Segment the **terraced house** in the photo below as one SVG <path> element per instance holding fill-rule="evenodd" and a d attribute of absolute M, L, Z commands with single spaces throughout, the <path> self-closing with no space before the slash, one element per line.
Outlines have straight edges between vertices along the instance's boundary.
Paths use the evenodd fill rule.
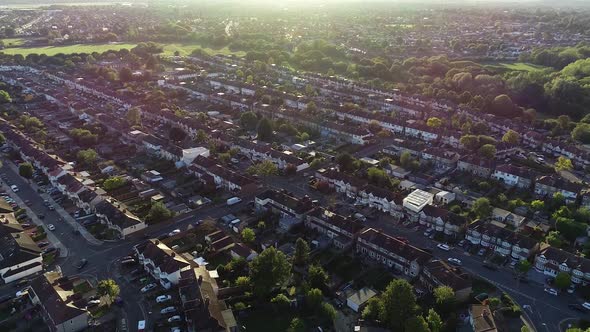
<path fill-rule="evenodd" d="M 359 232 L 364 228 L 364 226 L 350 219 L 320 207 L 317 207 L 306 214 L 304 225 L 305 227 L 316 231 L 319 233 L 327 236 L 331 239 L 334 246 L 339 249 L 344 249 L 352 246 L 357 237 Z"/>
<path fill-rule="evenodd" d="M 590 283 L 590 260 L 551 246 L 545 243 L 543 243 L 535 259 L 535 269 L 549 276 L 554 277 L 561 272 L 564 272 L 570 274 L 572 283 L 577 285 L 581 284 L 586 285 Z"/>
<path fill-rule="evenodd" d="M 418 276 L 423 266 L 432 258 L 431 254 L 424 251 L 409 244 L 405 241 L 392 237 L 372 228 L 367 228 L 359 234 L 356 246 L 356 252 L 359 256 L 368 258 L 376 261 L 402 274 L 412 277 Z"/>

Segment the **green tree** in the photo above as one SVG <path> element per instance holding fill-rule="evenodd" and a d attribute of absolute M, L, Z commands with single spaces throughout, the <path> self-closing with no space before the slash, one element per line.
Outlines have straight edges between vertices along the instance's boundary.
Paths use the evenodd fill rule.
<path fill-rule="evenodd" d="M 308 278 L 310 286 L 315 288 L 324 289 L 325 289 L 326 285 L 328 281 L 328 275 L 324 269 L 319 265 L 315 264 L 313 264 L 309 266 L 308 271 Z"/>
<path fill-rule="evenodd" d="M 455 300 L 455 294 L 452 288 L 447 286 L 440 286 L 436 288 L 435 288 L 433 293 L 435 300 L 436 303 L 441 307 L 447 307 L 453 304 Z"/>
<path fill-rule="evenodd" d="M 310 248 L 307 242 L 303 238 L 299 238 L 296 240 L 295 247 L 295 251 L 294 255 L 293 262 L 296 265 L 303 265 L 307 263 L 309 256 Z"/>
<path fill-rule="evenodd" d="M 29 163 L 21 163 L 19 166 L 19 174 L 23 177 L 27 179 L 29 179 L 33 177 L 34 170 L 33 166 Z"/>
<path fill-rule="evenodd" d="M 126 179 L 120 176 L 112 176 L 108 178 L 103 182 L 103 188 L 107 191 L 111 191 L 119 188 L 125 185 L 126 183 Z"/>
<path fill-rule="evenodd" d="M 559 248 L 563 246 L 563 240 L 559 232 L 560 231 L 550 231 L 545 238 L 545 242 L 549 244 L 554 247 Z"/>
<path fill-rule="evenodd" d="M 12 99 L 10 95 L 7 91 L 3 90 L 0 90 L 0 104 L 11 103 L 12 101 Z"/>
<path fill-rule="evenodd" d="M 434 128 L 438 128 L 441 127 L 442 123 L 442 121 L 440 118 L 436 117 L 429 117 L 431 118 L 427 119 L 427 126 Z"/>
<path fill-rule="evenodd" d="M 513 102 L 509 96 L 505 94 L 496 96 L 491 104 L 490 110 L 493 114 L 506 117 L 515 117 L 515 106 Z"/>
<path fill-rule="evenodd" d="M 520 260 L 517 265 L 517 270 L 522 274 L 526 274 L 531 269 L 532 265 L 528 260 Z"/>
<path fill-rule="evenodd" d="M 478 151 L 479 155 L 480 155 L 484 158 L 489 159 L 494 159 L 495 155 L 497 151 L 495 146 L 491 144 L 485 144 L 480 147 Z"/>
<path fill-rule="evenodd" d="M 355 170 L 355 165 L 356 159 L 349 154 L 347 153 L 341 153 L 336 157 L 336 161 L 338 164 L 340 170 L 346 172 L 351 172 Z"/>
<path fill-rule="evenodd" d="M 394 279 L 387 287 L 381 296 L 383 309 L 380 315 L 380 320 L 390 328 L 395 331 L 402 331 L 406 320 L 414 316 L 417 309 L 416 306 L 416 299 L 411 285 L 406 280 L 400 279 Z"/>
<path fill-rule="evenodd" d="M 533 200 L 530 204 L 531 208 L 535 210 L 536 211 L 541 211 L 545 208 L 545 204 L 544 201 L 538 200 Z"/>
<path fill-rule="evenodd" d="M 336 310 L 332 304 L 325 302 L 326 303 L 322 303 L 320 310 L 320 314 L 323 319 L 327 321 L 332 322 L 335 320 L 337 314 Z"/>
<path fill-rule="evenodd" d="M 520 139 L 520 135 L 517 132 L 510 129 L 503 135 L 502 140 L 502 142 L 505 142 L 511 144 L 516 144 L 518 143 Z"/>
<path fill-rule="evenodd" d="M 404 327 L 404 331 L 407 332 L 430 332 L 429 326 L 422 316 L 416 316 L 408 318 L 405 322 Z"/>
<path fill-rule="evenodd" d="M 273 135 L 273 129 L 272 124 L 269 119 L 263 117 L 259 122 L 257 128 L 258 139 L 262 140 L 263 141 L 269 141 L 272 139 Z"/>
<path fill-rule="evenodd" d="M 254 243 L 256 237 L 254 231 L 250 228 L 244 228 L 241 233 L 242 238 L 246 243 L 250 243 L 250 244 Z"/>
<path fill-rule="evenodd" d="M 292 319 L 289 327 L 287 331 L 288 332 L 304 332 L 306 331 L 306 327 L 304 321 L 297 317 Z"/>
<path fill-rule="evenodd" d="M 559 272 L 555 278 L 555 279 L 554 283 L 557 288 L 562 290 L 567 288 L 570 286 L 571 282 L 571 275 L 565 272 Z"/>
<path fill-rule="evenodd" d="M 426 318 L 429 327 L 432 332 L 441 332 L 444 324 L 440 316 L 435 310 L 431 308 L 431 309 L 428 310 L 428 314 Z"/>
<path fill-rule="evenodd" d="M 573 169 L 573 166 L 571 160 L 565 157 L 561 156 L 559 156 L 554 165 L 555 170 L 556 172 L 569 170 Z"/>
<path fill-rule="evenodd" d="M 204 130 L 200 129 L 199 129 L 196 133 L 194 140 L 198 143 L 205 143 L 208 141 L 209 137 L 207 133 Z"/>
<path fill-rule="evenodd" d="M 571 133 L 571 137 L 575 140 L 579 141 L 584 144 L 589 144 L 590 142 L 590 124 L 588 123 L 578 123 L 578 125 L 573 129 Z"/>
<path fill-rule="evenodd" d="M 100 281 L 97 286 L 97 293 L 99 296 L 103 296 L 107 298 L 110 304 L 111 302 L 112 304 L 113 299 L 117 297 L 120 293 L 120 289 L 116 282 L 112 279 L 106 279 Z"/>
<path fill-rule="evenodd" d="M 367 301 L 367 304 L 363 310 L 362 314 L 362 318 L 365 319 L 372 320 L 376 320 L 380 317 L 381 313 L 383 310 L 383 304 L 380 298 L 378 297 L 373 297 Z"/>
<path fill-rule="evenodd" d="M 95 163 L 98 157 L 98 155 L 95 150 L 91 149 L 85 149 L 87 150 L 82 150 L 78 151 L 77 156 L 77 160 L 81 163 L 87 166 L 94 166 Z"/>
<path fill-rule="evenodd" d="M 249 277 L 247 276 L 239 276 L 236 280 L 235 284 L 239 287 L 247 287 L 251 285 L 251 281 Z"/>
<path fill-rule="evenodd" d="M 306 105 L 305 109 L 305 113 L 306 112 L 310 114 L 314 114 L 318 111 L 318 107 L 316 106 L 315 102 L 311 101 Z"/>
<path fill-rule="evenodd" d="M 250 131 L 256 129 L 256 127 L 258 123 L 258 118 L 254 112 L 245 112 L 241 114 L 240 119 L 240 123 L 243 128 Z"/>
<path fill-rule="evenodd" d="M 323 295 L 321 290 L 317 288 L 311 288 L 306 294 L 306 303 L 309 308 L 314 311 L 319 310 L 320 306 L 323 301 Z"/>
<path fill-rule="evenodd" d="M 289 298 L 285 295 L 281 293 L 271 299 L 271 303 L 275 305 L 278 309 L 285 309 L 289 307 L 291 302 Z"/>
<path fill-rule="evenodd" d="M 290 265 L 285 255 L 273 247 L 269 247 L 263 251 L 260 255 L 253 259 L 250 265 L 250 274 L 253 285 L 254 294 L 262 298 L 266 298 L 269 293 L 278 286 L 286 282 L 290 276 Z"/>
<path fill-rule="evenodd" d="M 148 213 L 146 217 L 146 222 L 150 223 L 154 223 L 170 219 L 173 215 L 173 212 L 168 209 L 162 202 L 157 202 L 153 204 L 152 204 Z"/>
<path fill-rule="evenodd" d="M 1 133 L 0 134 L 0 145 L 3 145 L 6 141 L 6 140 L 5 136 Z"/>
<path fill-rule="evenodd" d="M 278 168 L 271 160 L 267 159 L 261 162 L 251 166 L 246 170 L 248 174 L 261 176 L 262 177 L 266 177 L 279 174 L 278 173 Z"/>
<path fill-rule="evenodd" d="M 126 67 L 124 67 L 119 70 L 119 80 L 123 82 L 130 82 L 133 78 L 133 74 L 130 68 Z"/>
<path fill-rule="evenodd" d="M 470 150 L 474 150 L 478 148 L 480 146 L 478 137 L 474 135 L 463 135 L 460 139 L 460 144 L 464 146 L 466 150 L 467 149 Z"/>
<path fill-rule="evenodd" d="M 126 113 L 126 118 L 130 125 L 133 126 L 137 125 L 141 125 L 141 112 L 139 108 L 137 107 L 133 107 Z"/>
<path fill-rule="evenodd" d="M 491 215 L 493 208 L 488 198 L 484 197 L 482 197 L 477 199 L 474 203 L 472 207 L 472 211 L 477 217 L 481 219 L 486 218 Z"/>

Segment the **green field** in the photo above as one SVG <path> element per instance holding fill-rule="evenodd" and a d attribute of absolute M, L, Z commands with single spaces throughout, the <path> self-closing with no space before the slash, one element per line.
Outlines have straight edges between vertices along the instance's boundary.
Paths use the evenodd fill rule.
<path fill-rule="evenodd" d="M 497 62 L 498 63 L 494 63 L 484 64 L 490 67 L 494 67 L 500 69 L 507 69 L 517 71 L 528 71 L 539 70 L 549 68 L 542 66 L 528 63 L 520 62 L 511 63 Z"/>
<path fill-rule="evenodd" d="M 65 54 L 78 53 L 89 53 L 96 52 L 100 53 L 111 50 L 130 49 L 136 46 L 136 44 L 128 43 L 107 43 L 103 44 L 80 44 L 64 46 L 27 47 L 11 47 L 1 50 L 0 52 L 11 55 L 20 54 L 26 56 L 29 54 L 45 54 L 49 56 L 61 53 Z M 198 44 L 187 44 L 173 43 L 173 44 L 164 44 L 164 55 L 173 55 L 177 50 L 182 55 L 188 55 L 195 49 L 202 46 Z M 246 53 L 241 51 L 233 52 L 226 47 L 219 49 L 203 48 L 203 50 L 212 55 L 217 54 L 222 54 L 226 55 L 233 54 L 242 57 Z M 3 39 L 7 47 L 9 42 L 16 43 L 22 43 L 22 40 L 18 39 Z"/>
<path fill-rule="evenodd" d="M 111 50 L 119 50 L 125 48 L 130 49 L 136 46 L 136 44 L 130 44 L 122 43 L 120 44 L 80 44 L 64 46 L 27 47 L 23 47 L 7 48 L 0 51 L 6 54 L 12 55 L 21 54 L 26 57 L 29 54 L 44 54 L 51 56 L 61 53 L 65 54 L 78 53 L 89 53 L 96 52 L 100 53 Z"/>
<path fill-rule="evenodd" d="M 4 38 L 6 39 L 2 39 L 2 41 L 6 47 L 17 46 L 19 46 L 23 44 L 24 40 L 20 38 Z"/>

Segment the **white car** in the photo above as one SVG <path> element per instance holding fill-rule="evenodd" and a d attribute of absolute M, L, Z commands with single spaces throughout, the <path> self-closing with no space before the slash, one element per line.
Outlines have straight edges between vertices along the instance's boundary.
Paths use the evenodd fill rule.
<path fill-rule="evenodd" d="M 102 302 L 98 299 L 94 300 L 88 301 L 88 304 L 91 305 L 97 305 L 101 303 Z"/>
<path fill-rule="evenodd" d="M 462 263 L 460 259 L 454 258 L 448 258 L 447 260 L 451 265 L 460 266 L 462 265 Z"/>
<path fill-rule="evenodd" d="M 156 302 L 158 303 L 162 303 L 170 300 L 173 298 L 169 295 L 161 295 L 156 298 Z"/>
<path fill-rule="evenodd" d="M 173 236 L 179 234 L 181 231 L 178 229 L 176 229 L 174 230 L 169 233 L 168 232 L 168 236 Z"/>
<path fill-rule="evenodd" d="M 47 227 L 48 230 L 53 231 L 55 230 L 55 226 L 52 224 L 48 224 Z"/>
<path fill-rule="evenodd" d="M 160 311 L 161 314 L 167 314 L 176 312 L 176 308 L 174 306 L 170 306 L 165 308 Z"/>
<path fill-rule="evenodd" d="M 142 288 L 141 287 L 141 292 L 144 293 L 145 293 L 155 288 L 156 288 L 156 284 L 155 283 L 151 283 L 147 285 Z"/>
<path fill-rule="evenodd" d="M 172 327 L 170 330 L 170 332 L 182 332 L 182 331 L 180 327 Z"/>
<path fill-rule="evenodd" d="M 585 309 L 590 310 L 590 302 L 584 302 L 582 305 Z"/>
<path fill-rule="evenodd" d="M 545 288 L 544 291 L 552 295 L 557 296 L 558 294 L 557 290 L 556 290 L 552 288 Z"/>
<path fill-rule="evenodd" d="M 169 323 L 182 321 L 182 318 L 178 315 L 174 315 L 176 316 L 173 316 L 169 318 L 168 317 L 168 321 Z"/>
<path fill-rule="evenodd" d="M 10 187 L 12 191 L 16 193 L 17 191 L 18 193 L 19 189 L 16 185 L 13 185 Z"/>
<path fill-rule="evenodd" d="M 450 247 L 446 244 L 438 244 L 437 247 L 438 248 L 445 251 L 449 251 L 450 249 Z"/>

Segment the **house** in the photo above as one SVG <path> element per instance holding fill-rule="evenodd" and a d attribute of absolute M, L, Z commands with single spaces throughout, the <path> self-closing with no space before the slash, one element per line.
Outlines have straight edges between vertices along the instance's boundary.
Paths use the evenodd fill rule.
<path fill-rule="evenodd" d="M 377 292 L 367 287 L 364 287 L 347 297 L 346 302 L 347 306 L 356 312 L 360 312 L 364 306 L 369 300 L 377 295 Z"/>
<path fill-rule="evenodd" d="M 51 332 L 74 332 L 86 330 L 89 325 L 90 314 L 86 309 L 86 301 L 77 302 L 72 282 L 69 278 L 62 275 L 61 270 L 47 272 L 32 280 L 30 286 L 28 294 L 31 303 L 38 306 L 46 325 Z"/>
<path fill-rule="evenodd" d="M 43 265 L 42 251 L 29 235 L 23 232 L 22 228 L 14 218 L 13 213 L 5 213 L 0 215 L 0 243 L 3 243 L 0 247 L 0 277 L 4 283 L 9 283 L 42 271 Z"/>
<path fill-rule="evenodd" d="M 434 229 L 438 232 L 442 232 L 447 236 L 457 238 L 465 229 L 468 223 L 466 218 L 442 208 L 436 207 L 432 205 L 426 205 L 418 214 L 419 222 L 421 225 L 425 225 L 429 228 Z"/>
<path fill-rule="evenodd" d="M 143 266 L 144 270 L 157 280 L 165 289 L 169 289 L 174 285 L 178 285 L 182 271 L 190 270 L 190 264 L 186 259 L 179 255 L 166 245 L 157 239 L 151 239 L 133 247 L 136 253 L 140 264 Z"/>
<path fill-rule="evenodd" d="M 398 220 L 403 218 L 403 199 L 400 194 L 374 185 L 368 184 L 358 192 L 357 201 L 359 203 L 389 214 Z"/>
<path fill-rule="evenodd" d="M 337 192 L 345 195 L 350 198 L 356 199 L 357 194 L 360 190 L 362 188 L 366 186 L 367 182 L 360 179 L 338 171 L 334 169 L 330 169 L 322 171 L 320 169 L 316 174 L 316 178 L 320 181 L 324 181 L 328 183 L 330 187 L 334 189 Z"/>
<path fill-rule="evenodd" d="M 429 292 L 433 292 L 437 287 L 444 286 L 450 287 L 454 290 L 457 301 L 461 302 L 468 299 L 472 291 L 472 282 L 469 274 L 463 272 L 459 269 L 453 267 L 441 260 L 433 260 L 424 264 L 424 265 L 419 279 L 422 285 L 427 288 Z"/>
<path fill-rule="evenodd" d="M 585 258 L 551 246 L 543 242 L 535 259 L 534 266 L 536 270 L 554 278 L 558 273 L 563 272 L 570 274 L 572 283 L 577 285 L 581 284 L 586 285 L 590 283 L 590 259 Z"/>
<path fill-rule="evenodd" d="M 360 256 L 374 260 L 398 272 L 411 277 L 415 277 L 419 275 L 423 265 L 429 261 L 432 256 L 428 253 L 411 245 L 405 241 L 392 237 L 372 228 L 364 229 L 359 235 L 356 246 L 356 253 Z"/>
<path fill-rule="evenodd" d="M 493 178 L 501 182 L 507 186 L 512 187 L 516 187 L 524 189 L 531 188 L 534 177 L 534 172 L 532 169 L 525 167 L 519 167 L 509 164 L 502 164 L 498 165 L 492 175 L 492 179 Z"/>
<path fill-rule="evenodd" d="M 259 255 L 258 254 L 258 253 L 252 249 L 241 243 L 236 243 L 230 250 L 230 255 L 234 258 L 241 258 L 247 261 L 251 261 L 252 260 Z"/>
<path fill-rule="evenodd" d="M 304 224 L 306 228 L 314 230 L 321 234 L 325 235 L 331 239 L 333 244 L 336 248 L 343 249 L 350 247 L 353 244 L 357 237 L 359 232 L 364 228 L 364 226 L 346 217 L 337 214 L 321 207 L 317 207 L 307 213 L 306 214 Z"/>
<path fill-rule="evenodd" d="M 130 211 L 129 211 L 125 205 L 111 198 L 107 198 L 97 203 L 94 210 L 97 217 L 101 223 L 118 232 L 120 237 L 122 238 L 135 232 L 145 229 L 148 225 L 143 221 L 141 220 Z"/>
<path fill-rule="evenodd" d="M 238 328 L 236 320 L 231 309 L 228 308 L 224 301 L 220 299 L 220 290 L 215 279 L 211 276 L 209 271 L 203 266 L 186 269 L 181 272 L 178 284 L 178 291 L 181 302 L 181 310 L 183 311 L 188 332 L 237 332 Z"/>
<path fill-rule="evenodd" d="M 564 197 L 567 203 L 572 203 L 576 201 L 579 194 L 583 188 L 582 184 L 571 182 L 560 176 L 555 174 L 547 176 L 539 176 L 535 181 L 534 191 L 537 196 L 545 198 L 551 198 L 557 192 L 561 193 Z"/>
<path fill-rule="evenodd" d="M 539 245 L 537 241 L 519 233 L 507 229 L 505 225 L 494 222 L 488 222 L 481 219 L 469 225 L 466 234 L 465 239 L 474 245 L 479 245 L 484 248 L 494 251 L 498 255 L 506 257 L 509 256 L 516 261 L 527 259 L 533 255 L 539 249 Z"/>
<path fill-rule="evenodd" d="M 474 155 L 467 155 L 460 158 L 457 163 L 457 169 L 460 171 L 470 173 L 474 175 L 479 177 L 486 178 L 490 177 L 494 168 L 494 162 L 486 159 L 480 158 Z"/>
<path fill-rule="evenodd" d="M 510 225 L 515 228 L 520 227 L 524 222 L 526 218 L 525 217 L 511 212 L 500 208 L 494 207 L 492 210 L 491 218 L 496 221 L 501 222 L 505 224 Z"/>
<path fill-rule="evenodd" d="M 474 332 L 498 332 L 499 330 L 495 321 L 492 311 L 488 305 L 473 304 L 469 306 L 469 323 Z"/>
<path fill-rule="evenodd" d="M 308 196 L 299 199 L 286 193 L 270 189 L 255 197 L 255 206 L 258 211 L 270 211 L 280 215 L 279 228 L 284 231 L 288 231 L 292 227 L 297 224 L 301 224 L 304 218 L 304 214 L 312 209 L 313 205 Z"/>

